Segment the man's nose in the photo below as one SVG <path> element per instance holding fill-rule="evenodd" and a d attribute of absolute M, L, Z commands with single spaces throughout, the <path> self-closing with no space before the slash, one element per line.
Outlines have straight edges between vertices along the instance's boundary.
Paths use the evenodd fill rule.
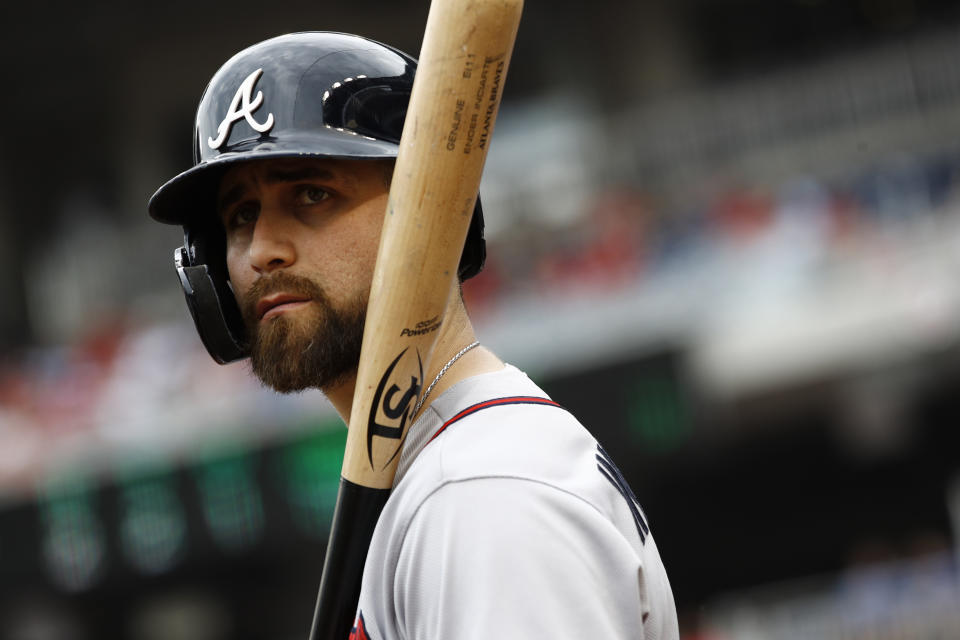
<path fill-rule="evenodd" d="M 275 208 L 264 208 L 260 211 L 254 226 L 253 236 L 249 248 L 249 258 L 252 269 L 258 273 L 269 273 L 275 270 L 288 267 L 296 260 L 296 253 L 293 239 L 294 231 L 291 227 L 293 221 L 291 216 L 287 215 Z"/>

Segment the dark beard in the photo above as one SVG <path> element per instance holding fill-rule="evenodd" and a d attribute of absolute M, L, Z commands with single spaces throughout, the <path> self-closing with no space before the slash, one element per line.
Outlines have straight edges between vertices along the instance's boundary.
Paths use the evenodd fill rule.
<path fill-rule="evenodd" d="M 343 309 L 336 309 L 322 288 L 307 278 L 279 272 L 275 275 L 259 279 L 243 297 L 242 308 L 250 346 L 250 359 L 253 373 L 266 385 L 283 394 L 313 388 L 325 389 L 342 383 L 355 372 L 359 360 L 366 312 L 366 300 L 357 299 Z M 265 296 L 279 291 L 310 298 L 312 302 L 309 307 L 296 311 L 297 318 L 291 318 L 285 313 L 261 323 L 255 309 L 258 300 Z"/>

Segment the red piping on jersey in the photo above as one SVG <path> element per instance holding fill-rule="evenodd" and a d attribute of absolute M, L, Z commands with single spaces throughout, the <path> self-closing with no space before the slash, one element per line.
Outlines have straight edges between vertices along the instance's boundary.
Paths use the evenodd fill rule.
<path fill-rule="evenodd" d="M 527 404 L 553 406 L 562 409 L 561 405 L 549 399 L 535 396 L 514 396 L 488 400 L 471 406 L 461 411 L 443 424 L 428 441 L 427 444 L 437 437 L 450 425 L 478 411 L 495 406 L 515 404 Z"/>

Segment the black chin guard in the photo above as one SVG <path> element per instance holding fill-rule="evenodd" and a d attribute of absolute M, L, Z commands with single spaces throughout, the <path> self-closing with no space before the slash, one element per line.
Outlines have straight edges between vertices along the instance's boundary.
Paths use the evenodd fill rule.
<path fill-rule="evenodd" d="M 189 252 L 186 247 L 180 247 L 175 252 L 175 265 L 185 296 L 188 307 L 201 340 L 210 355 L 220 364 L 225 364 L 248 357 L 249 353 L 242 317 L 234 296 L 225 280 L 214 275 L 207 264 L 191 265 Z"/>

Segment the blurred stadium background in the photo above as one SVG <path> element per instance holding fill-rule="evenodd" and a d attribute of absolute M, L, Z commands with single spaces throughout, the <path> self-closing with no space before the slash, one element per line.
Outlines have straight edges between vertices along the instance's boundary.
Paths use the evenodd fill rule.
<path fill-rule="evenodd" d="M 960 509 L 960 8 L 947 0 L 605 0 L 595 3 L 528 2 L 483 187 L 490 249 L 488 270 L 465 289 L 482 340 L 532 376 L 581 418 L 615 456 L 647 510 L 671 578 L 686 640 L 960 638 L 957 544 Z M 292 0 L 273 2 L 70 3 L 53 0 L 4 5 L 0 170 L 0 640 L 304 638 L 308 629 L 336 487 L 345 430 L 319 393 L 283 398 L 257 388 L 244 365 L 218 367 L 205 355 L 188 318 L 170 259 L 180 234 L 146 219 L 145 200 L 162 181 L 190 165 L 191 115 L 208 78 L 236 50 L 275 34 L 308 28 L 356 32 L 418 52 L 427 2 L 360 0 L 338 6 Z"/>

